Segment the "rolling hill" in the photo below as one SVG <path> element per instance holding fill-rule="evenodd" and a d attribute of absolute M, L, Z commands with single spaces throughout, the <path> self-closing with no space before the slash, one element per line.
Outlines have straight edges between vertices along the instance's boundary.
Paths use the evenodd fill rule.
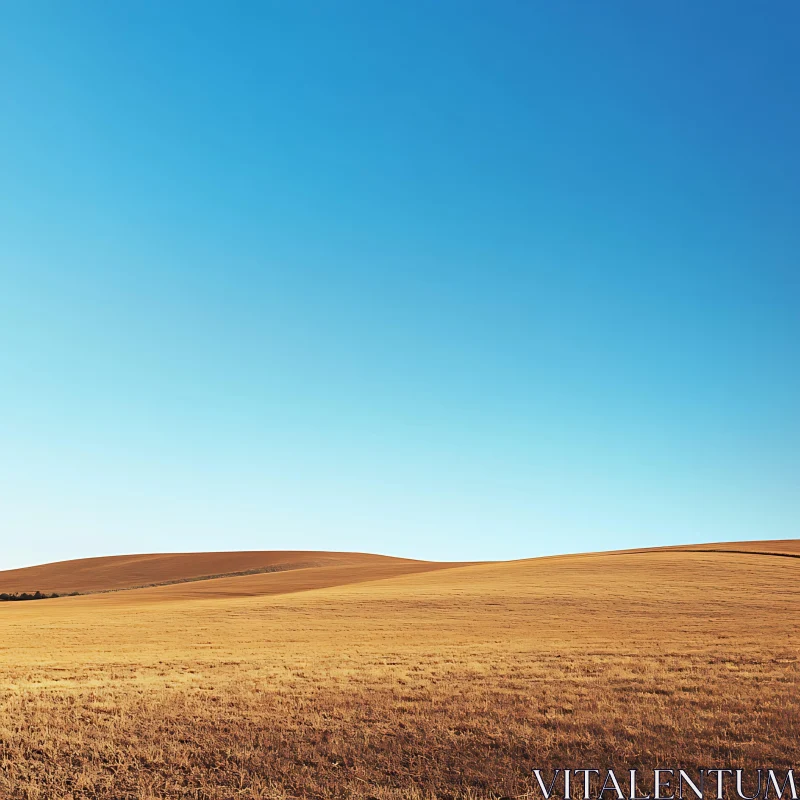
<path fill-rule="evenodd" d="M 70 560 L 10 570 L 0 570 L 0 593 L 41 592 L 48 594 L 87 594 L 139 589 L 137 597 L 160 598 L 215 596 L 225 597 L 279 594 L 382 579 L 409 574 L 468 566 L 468 562 L 436 562 L 362 553 L 310 551 L 236 551 L 123 555 Z M 651 554 L 677 552 L 712 552 L 754 555 L 800 557 L 800 540 L 767 540 L 744 542 L 714 543 L 617 551 L 601 554 L 609 557 L 625 554 Z M 190 583 L 203 584 L 195 586 L 179 586 Z M 577 558 L 582 556 L 576 555 L 557 558 Z"/>
<path fill-rule="evenodd" d="M 435 569 L 451 565 L 371 554 L 309 551 L 241 551 L 126 555 L 70 560 L 0 572 L 0 592 L 13 593 L 40 591 L 47 594 L 91 593 L 138 589 L 202 581 L 210 583 L 204 588 L 195 589 L 194 594 L 205 592 L 229 596 L 233 586 L 240 586 L 243 594 L 273 593 L 273 586 L 311 588 Z M 284 572 L 301 573 L 294 576 L 277 575 Z M 263 587 L 261 592 L 253 587 Z"/>

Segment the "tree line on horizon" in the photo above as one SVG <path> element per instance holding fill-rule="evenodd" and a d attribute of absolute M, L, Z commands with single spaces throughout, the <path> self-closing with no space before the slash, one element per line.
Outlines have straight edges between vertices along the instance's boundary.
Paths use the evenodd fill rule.
<path fill-rule="evenodd" d="M 24 601 L 31 600 L 52 599 L 64 596 L 76 596 L 80 593 L 76 591 L 63 595 L 56 593 L 47 594 L 37 590 L 35 593 L 28 593 L 24 592 L 20 593 L 0 593 L 0 601 Z"/>

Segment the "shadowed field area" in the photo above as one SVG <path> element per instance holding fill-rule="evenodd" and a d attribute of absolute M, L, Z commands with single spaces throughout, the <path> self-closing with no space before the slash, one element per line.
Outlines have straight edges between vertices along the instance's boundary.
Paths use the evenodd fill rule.
<path fill-rule="evenodd" d="M 533 789 L 533 767 L 586 766 L 651 769 L 657 766 L 795 767 L 800 729 L 800 559 L 762 553 L 798 553 L 795 541 L 705 546 L 718 552 L 671 550 L 568 556 L 466 566 L 430 565 L 428 571 L 401 575 L 392 561 L 323 565 L 287 571 L 37 602 L 0 604 L 0 798 L 214 798 L 352 797 L 361 798 L 517 796 Z M 328 571 L 339 569 L 339 585 L 331 585 Z"/>

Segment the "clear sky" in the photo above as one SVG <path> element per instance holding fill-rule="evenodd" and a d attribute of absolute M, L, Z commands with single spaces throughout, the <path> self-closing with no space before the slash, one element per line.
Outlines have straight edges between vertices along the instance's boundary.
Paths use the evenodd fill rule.
<path fill-rule="evenodd" d="M 619 547 L 800 536 L 800 2 L 782 2 L 365 2 L 29 2 L 0 6 L 0 567 L 113 553 L 225 549 L 343 549 L 442 559 L 508 558 Z"/>

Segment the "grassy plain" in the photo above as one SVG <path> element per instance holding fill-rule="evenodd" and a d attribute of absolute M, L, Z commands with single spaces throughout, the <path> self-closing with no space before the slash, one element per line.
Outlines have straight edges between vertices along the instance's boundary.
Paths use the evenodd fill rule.
<path fill-rule="evenodd" d="M 0 798 L 72 798 L 341 798 L 512 797 L 531 791 L 533 767 L 771 766 L 796 768 L 800 735 L 800 558 L 796 541 L 726 548 L 756 552 L 653 551 L 556 557 L 514 562 L 453 566 L 401 574 L 383 561 L 325 566 L 51 600 L 0 604 Z M 350 570 L 350 582 L 330 583 L 330 569 Z"/>

